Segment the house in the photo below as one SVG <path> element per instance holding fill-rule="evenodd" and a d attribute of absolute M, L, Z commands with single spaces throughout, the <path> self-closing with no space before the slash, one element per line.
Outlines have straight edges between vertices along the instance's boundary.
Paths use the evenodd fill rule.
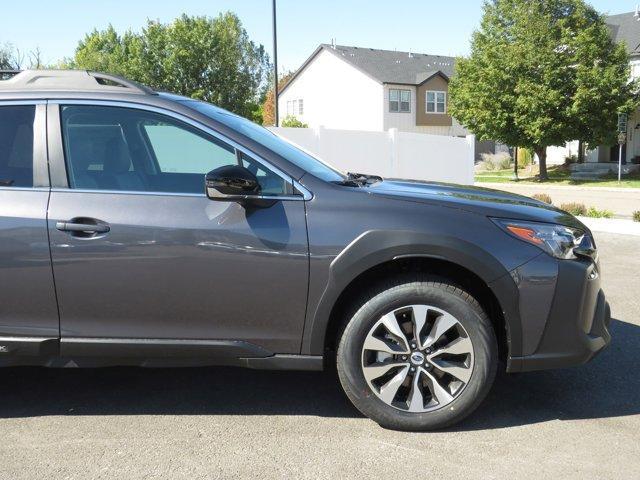
<path fill-rule="evenodd" d="M 636 11 L 606 17 L 605 20 L 610 29 L 612 37 L 616 42 L 625 44 L 630 57 L 631 76 L 634 80 L 640 76 L 640 12 Z M 623 162 L 629 164 L 634 162 L 636 158 L 640 158 L 640 108 L 628 116 L 626 142 L 622 146 Z M 619 145 L 607 146 L 602 145 L 588 151 L 585 159 L 586 163 L 597 163 L 618 162 Z M 607 172 L 610 168 L 617 172 L 617 165 L 611 166 L 602 165 Z M 623 172 L 640 168 L 629 165 Z M 583 167 L 577 166 L 577 170 L 589 170 L 589 165 Z M 599 167 L 593 164 L 591 170 Z"/>
<path fill-rule="evenodd" d="M 385 131 L 394 128 L 400 131 L 457 136 L 464 136 L 470 133 L 448 114 L 448 90 L 449 78 L 453 75 L 455 59 L 451 57 L 327 44 L 321 44 L 302 65 L 283 88 L 279 97 L 280 120 L 289 115 L 293 116 L 312 127 L 324 127 L 334 129 Z"/>

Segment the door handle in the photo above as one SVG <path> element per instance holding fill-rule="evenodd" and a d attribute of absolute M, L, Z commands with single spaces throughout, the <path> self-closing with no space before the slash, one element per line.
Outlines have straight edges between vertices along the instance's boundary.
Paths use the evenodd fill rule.
<path fill-rule="evenodd" d="M 110 231 L 110 227 L 108 225 L 100 223 L 87 223 L 72 220 L 68 221 L 60 221 L 56 222 L 56 229 L 61 231 L 74 233 L 77 234 L 97 234 L 106 233 Z"/>

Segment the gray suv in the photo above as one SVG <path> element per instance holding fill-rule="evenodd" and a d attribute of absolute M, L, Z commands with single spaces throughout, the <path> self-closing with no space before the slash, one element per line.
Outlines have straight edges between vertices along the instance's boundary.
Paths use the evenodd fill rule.
<path fill-rule="evenodd" d="M 448 427 L 473 411 L 487 394 L 499 366 L 512 373 L 584 364 L 609 343 L 610 311 L 600 286 L 597 251 L 590 231 L 571 215 L 533 199 L 487 189 L 341 173 L 256 124 L 207 103 L 150 89 L 119 77 L 84 71 L 27 71 L 3 75 L 0 92 L 0 366 L 33 365 L 53 367 L 234 365 L 253 368 L 318 370 L 335 367 L 347 395 L 361 412 L 387 428 L 423 430 Z"/>

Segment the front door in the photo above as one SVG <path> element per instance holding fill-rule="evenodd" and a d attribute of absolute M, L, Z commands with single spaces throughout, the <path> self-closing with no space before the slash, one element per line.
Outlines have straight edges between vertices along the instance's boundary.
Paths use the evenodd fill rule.
<path fill-rule="evenodd" d="M 73 353 L 72 345 L 88 345 L 151 339 L 191 342 L 206 340 L 239 340 L 273 353 L 297 353 L 300 347 L 308 283 L 308 254 L 304 201 L 291 190 L 291 184 L 282 175 L 221 139 L 169 114 L 136 108 L 77 104 L 59 107 L 60 123 L 69 188 L 53 188 L 49 209 L 49 232 L 61 321 L 62 351 Z M 218 166 L 242 162 L 258 175 L 263 193 L 278 198 L 269 208 L 246 208 L 237 203 L 209 200 L 204 194 L 204 174 Z"/>

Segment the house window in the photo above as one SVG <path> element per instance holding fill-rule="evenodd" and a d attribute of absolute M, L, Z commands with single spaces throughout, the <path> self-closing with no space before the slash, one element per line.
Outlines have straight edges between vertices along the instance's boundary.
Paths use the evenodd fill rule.
<path fill-rule="evenodd" d="M 287 116 L 291 116 L 302 115 L 304 114 L 304 110 L 303 99 L 296 99 L 287 101 Z"/>
<path fill-rule="evenodd" d="M 426 91 L 426 113 L 438 113 L 442 114 L 446 113 L 446 92 L 442 91 Z"/>
<path fill-rule="evenodd" d="M 411 95 L 411 91 L 409 90 L 389 89 L 389 112 L 410 112 Z"/>

